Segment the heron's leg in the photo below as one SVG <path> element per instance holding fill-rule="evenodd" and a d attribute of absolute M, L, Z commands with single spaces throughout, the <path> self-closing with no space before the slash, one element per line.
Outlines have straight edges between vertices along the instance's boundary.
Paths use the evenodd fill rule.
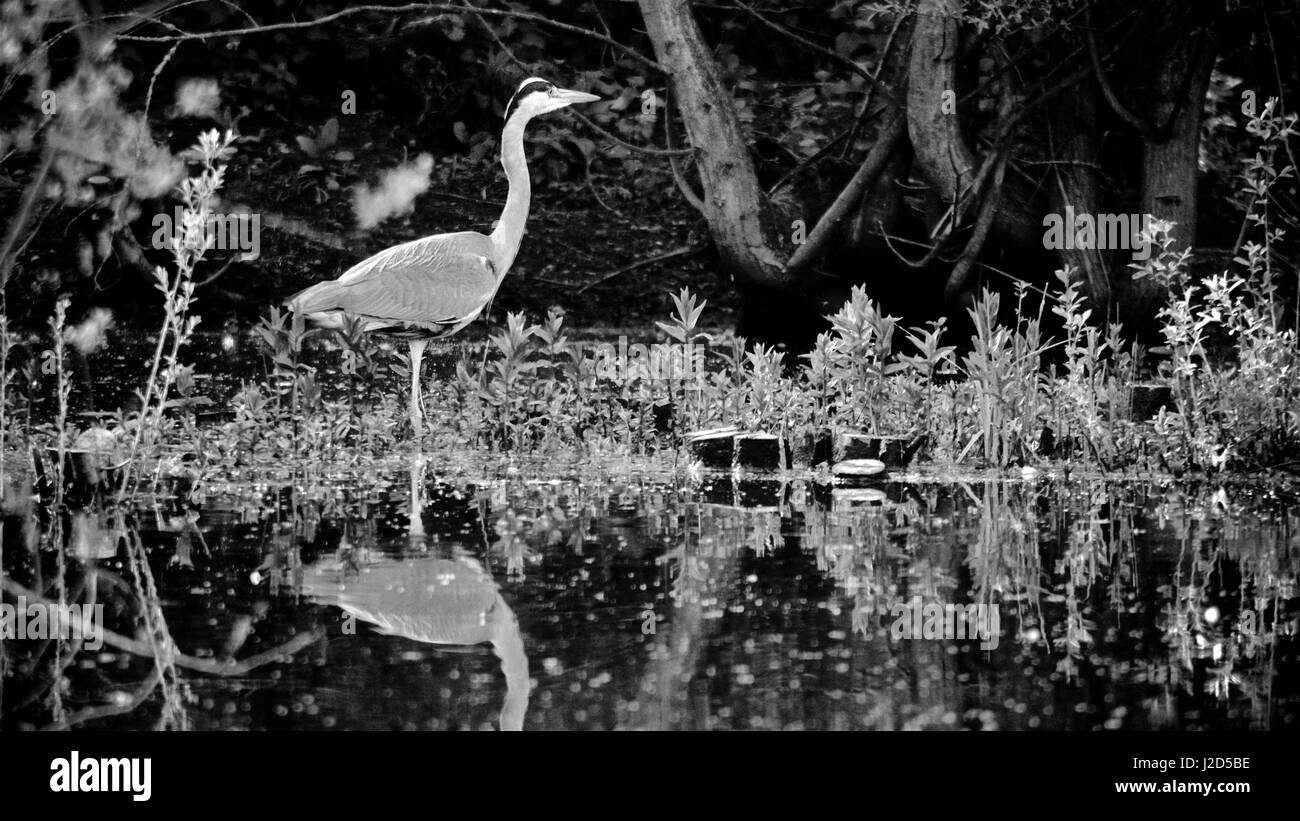
<path fill-rule="evenodd" d="M 485 342 L 483 354 L 480 366 L 480 387 L 485 387 L 486 383 L 486 360 L 491 343 L 490 338 Z M 488 299 L 485 309 L 482 314 L 482 317 L 490 335 L 490 329 L 489 316 L 495 295 L 495 291 Z"/>
<path fill-rule="evenodd" d="M 409 341 L 411 380 L 411 392 L 410 409 L 411 421 L 414 434 L 417 439 L 421 438 L 423 434 L 423 415 L 421 381 L 420 375 L 423 355 L 428 343 L 427 339 L 413 339 Z"/>
<path fill-rule="evenodd" d="M 422 547 L 425 533 L 422 516 L 425 507 L 424 486 L 425 460 L 422 453 L 412 460 L 410 467 L 410 491 L 411 499 L 409 511 L 409 536 L 412 547 Z"/>

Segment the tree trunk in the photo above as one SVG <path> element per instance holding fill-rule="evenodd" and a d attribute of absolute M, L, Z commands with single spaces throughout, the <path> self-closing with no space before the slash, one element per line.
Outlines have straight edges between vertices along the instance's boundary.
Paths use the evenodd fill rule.
<path fill-rule="evenodd" d="M 1154 67 L 1147 107 L 1154 126 L 1154 133 L 1145 138 L 1143 147 L 1140 213 L 1149 214 L 1154 218 L 1174 222 L 1175 251 L 1190 249 L 1196 241 L 1199 168 L 1200 127 L 1205 98 L 1217 51 L 1212 19 L 1185 9 L 1157 31 L 1156 42 L 1169 45 L 1159 50 L 1159 63 Z M 1150 279 L 1134 280 L 1121 270 L 1122 314 L 1132 322 L 1147 321 L 1163 302 L 1165 295 L 1159 284 Z M 1205 26 L 1197 32 L 1192 25 Z"/>
<path fill-rule="evenodd" d="M 1053 100 L 1049 111 L 1053 157 L 1058 162 L 1050 184 L 1052 210 L 1063 217 L 1068 206 L 1077 214 L 1097 214 L 1105 210 L 1099 186 L 1098 169 L 1100 160 L 1099 91 L 1094 77 L 1087 76 L 1070 94 Z M 1101 250 L 1069 247 L 1059 250 L 1062 265 L 1072 267 L 1079 282 L 1094 307 L 1094 316 L 1099 319 L 1109 316 L 1111 295 L 1108 263 L 1118 263 L 1118 257 Z"/>
<path fill-rule="evenodd" d="M 915 166 L 932 189 L 942 210 L 960 202 L 974 176 L 976 160 L 962 137 L 956 105 L 956 64 L 960 42 L 959 25 L 960 0 L 919 0 L 913 31 L 907 90 L 908 133 L 915 153 Z M 954 214 L 953 224 L 960 222 L 960 214 Z"/>
<path fill-rule="evenodd" d="M 660 61 L 670 70 L 673 87 L 691 143 L 698 149 L 697 160 L 703 191 L 704 217 L 724 266 L 746 285 L 772 288 L 787 285 L 784 269 L 784 255 L 776 252 L 774 217 L 757 177 L 745 135 L 735 111 L 730 90 L 724 87 L 716 63 L 696 23 L 688 0 L 638 0 L 649 35 Z"/>
<path fill-rule="evenodd" d="M 1014 174 L 1009 178 L 994 169 L 1006 169 L 1006 158 L 980 157 L 968 144 L 962 130 L 962 116 L 957 104 L 961 86 L 958 80 L 958 62 L 961 55 L 961 0 L 919 0 L 915 15 L 907 82 L 908 129 L 915 156 L 914 167 L 930 189 L 927 219 L 931 226 L 931 241 L 942 244 L 951 237 L 973 229 L 962 252 L 963 261 L 953 270 L 946 290 L 953 305 L 968 285 L 969 275 L 991 235 L 1004 247 L 1024 249 L 1042 247 L 1041 213 L 1046 204 L 1035 186 Z M 1004 103 L 998 107 L 1000 119 L 1012 115 L 1014 98 L 1006 84 L 1014 82 L 1014 71 L 1002 80 Z M 983 215 L 983 225 L 976 224 L 976 210 L 989 201 L 997 204 Z M 991 190 L 996 176 L 998 191 Z"/>

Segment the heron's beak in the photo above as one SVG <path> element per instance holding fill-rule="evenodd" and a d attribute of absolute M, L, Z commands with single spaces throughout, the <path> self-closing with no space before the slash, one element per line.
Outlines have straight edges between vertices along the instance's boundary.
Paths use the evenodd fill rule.
<path fill-rule="evenodd" d="M 600 100 L 601 98 L 592 94 L 574 90 L 560 89 L 556 91 L 555 96 L 562 101 L 564 105 L 581 104 L 593 102 Z"/>

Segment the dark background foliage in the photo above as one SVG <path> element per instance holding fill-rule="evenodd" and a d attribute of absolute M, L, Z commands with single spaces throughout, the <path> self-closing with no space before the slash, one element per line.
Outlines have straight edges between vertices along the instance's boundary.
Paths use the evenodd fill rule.
<path fill-rule="evenodd" d="M 692 145 L 689 122 L 666 101 L 674 94 L 638 3 L 619 0 L 456 3 L 457 9 L 396 3 L 354 4 L 274 0 L 255 3 L 66 3 L 41 16 L 32 5 L 5 22 L 14 54 L 5 64 L 0 208 L 16 214 L 50 132 L 40 96 L 82 74 L 120 73 L 110 112 L 86 127 L 112 130 L 111 116 L 143 118 L 153 139 L 178 154 L 206 127 L 231 128 L 239 135 L 224 194 L 226 201 L 265 216 L 262 257 L 245 263 L 215 252 L 197 274 L 207 321 L 249 321 L 289 292 L 337 274 L 363 256 L 404 240 L 440 231 L 489 228 L 505 195 L 496 142 L 505 103 L 520 79 L 535 73 L 603 96 L 602 103 L 534 125 L 528 138 L 535 204 L 522 256 L 501 290 L 501 305 L 535 312 L 562 303 L 578 324 L 635 322 L 663 311 L 665 291 L 686 283 L 702 289 L 725 321 L 734 308 L 747 334 L 803 346 L 858 282 L 887 308 L 916 322 L 944 314 L 960 324 L 974 288 L 1009 289 L 1017 278 L 1049 289 L 1059 255 L 994 227 L 986 241 L 970 243 L 975 218 L 959 225 L 933 259 L 916 267 L 936 233 L 934 188 L 914 166 L 864 192 L 854 219 L 867 228 L 841 229 L 810 269 L 763 281 L 729 248 L 716 219 L 688 205 L 663 150 Z M 1216 59 L 1199 125 L 1196 262 L 1210 271 L 1230 262 L 1243 234 L 1242 162 L 1256 150 L 1241 111 L 1243 91 L 1285 105 L 1297 82 L 1295 60 L 1276 44 L 1294 41 L 1299 14 L 1288 5 L 1264 2 L 1200 3 L 1180 17 L 1175 4 L 1056 0 L 963 3 L 955 76 L 962 139 L 980 154 L 1002 121 L 998 94 L 1026 109 L 1008 149 L 1011 157 L 997 218 L 1016 211 L 1031 228 L 1047 209 L 1062 161 L 1052 119 L 1098 91 L 1088 84 L 1099 68 L 1116 100 L 1094 111 L 1098 203 L 1108 212 L 1142 209 L 1145 137 L 1133 122 L 1156 110 L 1147 87 L 1178 54 L 1150 46 L 1201 35 L 1179 21 L 1214 27 Z M 755 175 L 767 240 L 779 256 L 791 253 L 789 226 L 797 219 L 813 228 L 879 140 L 890 97 L 903 98 L 910 79 L 888 73 L 923 3 L 847 0 L 801 4 L 721 0 L 689 4 L 731 108 L 744 133 L 744 157 L 696 138 L 694 156 L 680 158 L 681 184 L 698 189 L 697 162 L 708 187 L 709 155 Z M 130 173 L 106 163 L 82 168 L 83 179 L 109 178 L 83 195 L 41 196 L 6 261 L 11 317 L 41 325 L 58 293 L 74 295 L 73 318 L 93 305 L 109 305 L 122 317 L 151 312 L 149 269 L 167 258 L 149 243 L 151 218 L 174 207 L 167 192 L 131 193 Z M 351 189 L 427 151 L 433 158 L 432 184 L 410 213 L 361 231 L 351 208 Z M 220 105 L 203 117 L 176 115 L 174 90 L 195 77 L 216 80 Z M 1289 226 L 1296 211 L 1293 185 L 1274 187 L 1275 217 Z M 895 196 L 901 202 L 883 231 L 871 232 L 869 208 Z M 973 277 L 954 302 L 951 281 L 965 254 L 976 260 Z M 1034 103 L 1035 88 L 1079 68 L 1051 102 Z M 1098 35 L 1104 63 L 1088 66 L 1083 33 Z M 1128 297 L 1115 265 L 1116 293 L 1106 313 L 1119 316 Z M 645 94 L 654 94 L 653 117 L 641 116 Z M 1273 250 L 1290 265 L 1288 236 Z M 344 94 L 355 95 L 355 113 L 343 112 Z"/>

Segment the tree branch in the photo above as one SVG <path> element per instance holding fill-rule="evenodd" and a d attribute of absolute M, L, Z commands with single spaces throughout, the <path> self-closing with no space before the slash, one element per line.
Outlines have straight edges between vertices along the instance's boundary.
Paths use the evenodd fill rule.
<path fill-rule="evenodd" d="M 600 285 L 623 274 L 643 267 L 668 261 L 674 259 L 693 255 L 702 251 L 708 246 L 707 245 L 684 246 L 671 251 L 638 261 L 632 263 L 605 274 L 577 289 L 576 294 L 581 294 L 593 287 Z"/>
<path fill-rule="evenodd" d="M 646 66 L 662 72 L 666 71 L 659 63 L 613 38 L 592 30 L 550 19 L 540 14 L 510 9 L 479 8 L 466 5 L 413 3 L 397 6 L 373 5 L 354 6 L 311 20 L 274 23 L 208 32 L 181 32 L 176 34 L 155 36 L 119 34 L 118 39 L 143 42 L 173 42 L 181 40 L 200 40 L 308 28 L 331 23 L 349 16 L 365 13 L 388 14 L 423 13 L 471 13 L 525 20 L 559 30 L 581 35 L 604 43 L 631 57 Z M 135 26 L 154 21 L 146 20 L 127 27 L 126 32 Z"/>
<path fill-rule="evenodd" d="M 44 731 L 54 731 L 65 730 L 88 721 L 95 720 L 132 712 L 142 704 L 153 692 L 161 682 L 162 677 L 161 668 L 155 664 L 152 673 L 126 702 L 119 704 L 107 704 L 83 709 L 70 716 L 40 728 Z"/>
<path fill-rule="evenodd" d="M 696 211 L 703 215 L 706 210 L 702 197 L 694 191 L 678 165 L 676 157 L 670 156 L 669 161 L 671 171 L 676 185 L 687 201 Z M 665 139 L 667 147 L 672 149 L 672 119 L 671 115 L 672 101 L 672 92 L 665 90 Z"/>
<path fill-rule="evenodd" d="M 174 662 L 176 666 L 206 674 L 225 677 L 244 675 L 259 667 L 296 652 L 326 636 L 324 629 L 317 628 L 298 635 L 281 645 L 243 660 L 222 662 L 190 656 L 179 652 L 175 653 Z M 148 644 L 104 628 L 100 628 L 105 643 L 125 652 L 155 660 L 155 650 Z M 40 594 L 8 578 L 0 578 L 0 585 L 13 595 L 26 597 L 30 601 L 51 605 L 56 604 Z"/>
<path fill-rule="evenodd" d="M 997 214 L 1007 162 L 1005 154 L 998 160 L 991 185 L 986 194 L 972 234 L 948 279 L 945 288 L 945 298 L 949 305 L 956 305 L 958 298 L 965 289 L 971 272 L 980 253 L 987 239 Z"/>
<path fill-rule="evenodd" d="M 796 276 L 803 271 L 824 251 L 837 228 L 883 171 L 906 131 L 906 114 L 897 112 L 882 128 L 877 140 L 858 170 L 837 196 L 832 204 L 821 217 L 803 244 L 799 246 L 786 264 L 786 273 Z"/>
<path fill-rule="evenodd" d="M 1101 59 L 1098 42 L 1092 21 L 1091 2 L 1085 9 L 1085 37 L 1092 69 L 1104 98 L 1117 115 L 1146 139 L 1156 139 L 1154 126 L 1130 111 L 1118 97 L 1110 83 Z"/>
<path fill-rule="evenodd" d="M 580 121 L 604 137 L 627 149 L 640 153 L 653 156 L 662 156 L 687 155 L 693 152 L 689 148 L 676 151 L 640 146 L 627 142 L 598 124 L 575 109 L 570 108 L 568 112 Z M 527 72 L 533 70 L 520 59 L 486 22 L 482 17 L 478 7 L 468 6 L 475 18 L 505 55 L 518 67 Z"/>

